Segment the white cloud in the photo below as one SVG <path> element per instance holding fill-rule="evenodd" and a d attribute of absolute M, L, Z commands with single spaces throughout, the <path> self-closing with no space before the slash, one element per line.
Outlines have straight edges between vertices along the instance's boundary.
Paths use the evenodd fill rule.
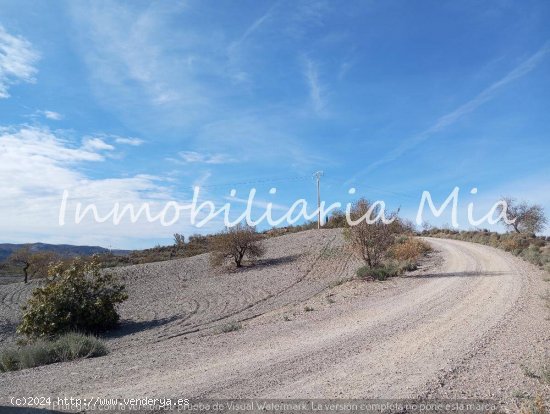
<path fill-rule="evenodd" d="M 119 144 L 134 146 L 139 146 L 143 144 L 144 142 L 142 139 L 129 137 L 118 137 L 118 135 L 115 139 L 115 142 Z"/>
<path fill-rule="evenodd" d="M 38 241 L 80 243 L 94 243 L 106 246 L 111 243 L 115 246 L 144 247 L 150 244 L 150 238 L 169 238 L 174 229 L 141 220 L 135 224 L 125 221 L 116 226 L 111 222 L 95 223 L 89 215 L 81 224 L 74 224 L 74 208 L 76 202 L 96 204 L 102 216 L 106 215 L 113 207 L 115 202 L 119 202 L 122 207 L 130 203 L 137 210 L 145 202 L 150 203 L 152 214 L 158 213 L 166 201 L 173 199 L 170 187 L 157 177 L 140 174 L 128 177 L 110 177 L 98 179 L 91 178 L 83 172 L 86 166 L 106 161 L 102 151 L 109 150 L 111 146 L 98 138 L 91 137 L 85 138 L 80 146 L 46 128 L 24 127 L 16 128 L 0 128 L 0 182 L 2 186 L 2 196 L 0 200 L 0 223 L 4 236 L 9 235 L 9 241 L 20 242 Z M 65 226 L 59 226 L 58 222 L 63 190 L 69 191 L 69 201 Z M 186 221 L 182 217 L 183 226 L 187 232 Z"/>
<path fill-rule="evenodd" d="M 21 36 L 16 36 L 9 34 L 0 24 L 0 98 L 8 98 L 10 95 L 8 91 L 11 85 L 21 82 L 34 83 L 37 70 L 34 66 L 39 57 L 38 53 L 34 50 L 30 42 Z"/>
<path fill-rule="evenodd" d="M 102 150 L 111 151 L 115 149 L 112 145 L 106 143 L 103 139 L 96 137 L 84 137 L 83 142 L 83 148 L 90 151 L 100 151 Z"/>
<path fill-rule="evenodd" d="M 57 112 L 46 110 L 40 112 L 48 119 L 53 120 L 62 120 L 64 116 Z"/>
<path fill-rule="evenodd" d="M 178 153 L 181 160 L 185 163 L 193 163 L 216 164 L 222 164 L 226 163 L 235 162 L 236 160 L 224 154 L 219 154 L 201 153 L 193 151 L 182 151 Z"/>

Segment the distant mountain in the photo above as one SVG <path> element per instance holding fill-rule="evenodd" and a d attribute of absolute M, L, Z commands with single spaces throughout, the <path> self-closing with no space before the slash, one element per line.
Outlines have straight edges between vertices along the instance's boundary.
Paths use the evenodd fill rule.
<path fill-rule="evenodd" d="M 5 260 L 13 252 L 25 246 L 29 246 L 32 252 L 42 252 L 46 251 L 53 252 L 65 257 L 84 256 L 103 253 L 108 253 L 109 249 L 98 246 L 84 246 L 68 245 L 64 244 L 58 245 L 42 243 L 22 244 L 15 244 L 5 243 L 0 245 L 0 261 Z M 112 253 L 116 255 L 126 255 L 132 251 L 126 250 L 112 250 Z"/>

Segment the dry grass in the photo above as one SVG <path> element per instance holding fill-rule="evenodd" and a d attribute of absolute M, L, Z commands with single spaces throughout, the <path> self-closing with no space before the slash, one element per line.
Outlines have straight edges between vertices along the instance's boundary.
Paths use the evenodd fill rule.
<path fill-rule="evenodd" d="M 242 329 L 242 324 L 239 322 L 231 322 L 223 325 L 220 330 L 221 330 L 222 333 L 227 333 L 237 331 L 241 329 Z"/>
<path fill-rule="evenodd" d="M 107 354 L 107 349 L 104 343 L 96 337 L 77 333 L 68 333 L 54 340 L 47 340 L 41 339 L 18 348 L 10 348 L 3 350 L 0 354 L 0 372 L 12 371 L 40 366 L 59 362 L 63 362 L 83 358 L 102 356 Z"/>
<path fill-rule="evenodd" d="M 422 256 L 426 254 L 432 250 L 428 243 L 416 238 L 411 237 L 407 237 L 399 240 L 390 250 L 390 256 L 399 261 L 407 262 L 416 261 Z"/>
<path fill-rule="evenodd" d="M 532 400 L 525 402 L 522 406 L 520 410 L 520 414 L 547 414 L 546 406 L 544 400 L 540 394 Z"/>

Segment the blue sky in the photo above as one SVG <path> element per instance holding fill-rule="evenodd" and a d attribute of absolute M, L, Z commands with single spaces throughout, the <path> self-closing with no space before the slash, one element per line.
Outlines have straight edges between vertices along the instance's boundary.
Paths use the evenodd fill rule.
<path fill-rule="evenodd" d="M 88 222 L 58 226 L 62 190 L 68 189 L 72 201 L 93 202 L 106 211 L 115 202 L 139 204 L 146 201 L 158 206 L 167 201 L 189 202 L 194 184 L 203 185 L 202 197 L 224 204 L 231 188 L 238 189 L 237 198 L 246 198 L 251 187 L 258 188 L 258 206 L 270 200 L 282 208 L 301 198 L 316 202 L 312 172 L 323 169 L 322 194 L 327 203 L 351 201 L 348 188 L 355 187 L 358 195 L 381 200 L 413 219 L 423 190 L 428 190 L 440 204 L 456 185 L 461 187 L 459 221 L 467 229 L 465 204 L 473 200 L 479 217 L 503 194 L 542 204 L 550 213 L 550 116 L 550 4 L 546 1 L 346 1 L 174 1 L 170 2 L 112 1 L 0 1 L 0 226 L 2 242 L 66 242 L 137 248 L 170 242 L 173 232 L 192 233 L 218 230 L 220 223 L 196 230 L 184 218 L 171 228 L 147 223 L 112 225 Z M 427 221 L 438 224 L 450 222 L 450 217 L 433 218 L 427 215 Z M 468 194 L 472 186 L 479 189 L 476 195 Z M 270 187 L 278 187 L 275 195 L 268 194 Z"/>

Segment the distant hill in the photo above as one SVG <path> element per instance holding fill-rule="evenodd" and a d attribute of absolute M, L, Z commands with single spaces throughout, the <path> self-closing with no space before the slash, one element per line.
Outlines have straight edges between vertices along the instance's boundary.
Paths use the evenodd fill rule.
<path fill-rule="evenodd" d="M 5 260 L 13 252 L 25 246 L 30 246 L 31 251 L 36 252 L 41 252 L 45 251 L 54 252 L 65 257 L 84 256 L 103 253 L 108 253 L 109 249 L 98 246 L 79 246 L 62 244 L 58 245 L 42 243 L 18 244 L 5 243 L 0 245 L 0 261 Z M 132 251 L 126 250 L 112 250 L 112 253 L 116 255 L 126 255 Z"/>

